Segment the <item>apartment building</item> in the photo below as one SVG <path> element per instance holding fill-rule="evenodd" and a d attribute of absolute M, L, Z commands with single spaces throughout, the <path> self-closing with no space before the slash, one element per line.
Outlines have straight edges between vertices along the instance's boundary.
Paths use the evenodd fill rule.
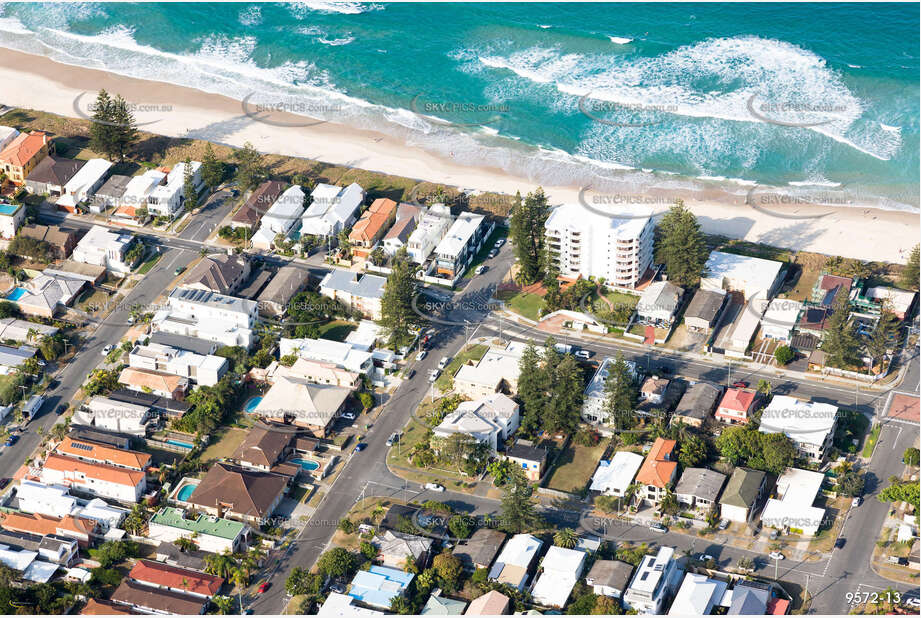
<path fill-rule="evenodd" d="M 321 282 L 319 288 L 322 295 L 341 302 L 351 309 L 360 312 L 364 317 L 378 321 L 381 317 L 381 303 L 387 279 L 377 275 L 357 273 L 340 269 L 332 269 Z"/>
<path fill-rule="evenodd" d="M 769 404 L 762 412 L 759 429 L 763 433 L 784 433 L 792 442 L 801 456 L 818 461 L 822 460 L 833 441 L 838 413 L 838 408 L 830 404 L 803 401 L 789 396 L 775 395 Z"/>
<path fill-rule="evenodd" d="M 485 216 L 468 212 L 464 212 L 459 215 L 434 250 L 436 274 L 451 279 L 455 279 L 464 273 L 472 260 L 480 250 L 492 231 L 494 226 L 486 220 Z"/>
<path fill-rule="evenodd" d="M 40 471 L 39 478 L 43 483 L 64 485 L 95 496 L 133 503 L 138 501 L 146 490 L 146 472 L 123 467 L 85 461 L 57 454 L 51 454 L 46 459 Z"/>
<path fill-rule="evenodd" d="M 415 228 L 409 237 L 406 246 L 409 255 L 413 261 L 420 264 L 424 263 L 435 248 L 448 231 L 454 220 L 449 207 L 443 204 L 434 204 L 420 217 Z"/>
<path fill-rule="evenodd" d="M 134 235 L 128 232 L 122 232 L 101 226 L 95 224 L 83 237 L 74 248 L 72 256 L 73 261 L 105 267 L 109 271 L 122 274 L 130 272 L 132 265 L 125 256 L 135 241 Z"/>
<path fill-rule="evenodd" d="M 253 342 L 253 328 L 258 315 L 258 302 L 219 294 L 209 291 L 179 287 L 169 294 L 168 307 L 157 312 L 153 319 L 154 330 L 217 342 L 223 345 L 249 348 Z"/>
<path fill-rule="evenodd" d="M 173 166 L 167 175 L 165 184 L 157 185 L 147 197 L 147 209 L 151 215 L 173 218 L 179 214 L 187 198 L 185 194 L 185 184 L 186 162 L 180 162 Z M 205 187 L 201 177 L 201 163 L 197 161 L 190 161 L 193 188 L 198 193 Z"/>
<path fill-rule="evenodd" d="M 129 363 L 131 367 L 166 373 L 187 378 L 202 386 L 214 386 L 228 370 L 228 362 L 226 358 L 213 355 L 203 355 L 161 344 L 151 343 L 143 346 L 135 346 L 129 354 Z"/>
<path fill-rule="evenodd" d="M 312 201 L 301 219 L 300 235 L 321 236 L 336 236 L 341 230 L 346 229 L 355 222 L 355 215 L 364 201 L 366 194 L 364 189 L 355 182 L 344 188 L 319 182 L 311 193 Z"/>
<path fill-rule="evenodd" d="M 252 237 L 252 246 L 257 249 L 270 250 L 273 246 L 276 237 L 280 235 L 287 238 L 304 213 L 304 202 L 305 194 L 301 186 L 295 185 L 283 192 L 261 218 L 258 230 Z"/>
<path fill-rule="evenodd" d="M 546 222 L 545 231 L 547 247 L 551 261 L 562 277 L 570 278 L 604 278 L 610 286 L 625 288 L 635 288 L 652 263 L 654 225 L 650 216 L 628 213 L 603 215 L 588 209 L 580 204 L 565 204 L 555 208 Z"/>
<path fill-rule="evenodd" d="M 656 554 L 644 556 L 634 575 L 623 597 L 625 606 L 641 614 L 652 614 L 659 615 L 663 614 L 668 599 L 677 587 L 681 573 L 674 555 L 676 549 L 672 547 L 660 547 Z"/>

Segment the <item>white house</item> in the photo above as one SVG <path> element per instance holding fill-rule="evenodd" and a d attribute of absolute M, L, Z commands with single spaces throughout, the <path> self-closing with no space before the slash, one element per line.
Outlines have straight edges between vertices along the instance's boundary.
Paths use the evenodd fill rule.
<path fill-rule="evenodd" d="M 466 363 L 459 368 L 453 379 L 455 392 L 472 398 L 486 396 L 503 390 L 513 394 L 516 392 L 520 373 L 519 365 L 521 356 L 521 348 L 510 346 L 505 349 L 490 348 L 479 361 Z"/>
<path fill-rule="evenodd" d="M 627 608 L 635 610 L 639 613 L 662 615 L 666 601 L 679 583 L 681 571 L 674 556 L 675 548 L 662 546 L 655 555 L 648 555 L 644 556 L 634 575 L 628 588 L 624 594 L 623 601 Z"/>
<path fill-rule="evenodd" d="M 765 526 L 800 534 L 807 537 L 815 536 L 821 526 L 825 515 L 825 509 L 813 506 L 825 478 L 822 473 L 799 469 L 787 468 L 777 481 L 776 497 L 768 500 L 761 514 L 761 521 Z"/>
<path fill-rule="evenodd" d="M 657 281 L 652 283 L 644 290 L 636 307 L 636 312 L 639 322 L 668 328 L 673 320 L 683 294 L 683 289 L 667 281 Z"/>
<path fill-rule="evenodd" d="M 184 194 L 185 188 L 185 162 L 180 162 L 173 166 L 166 178 L 166 183 L 158 185 L 147 195 L 147 204 L 148 212 L 152 215 L 172 218 L 176 216 L 182 208 L 186 198 Z M 191 161 L 192 182 L 196 192 L 200 192 L 204 186 L 201 176 L 201 162 Z"/>
<path fill-rule="evenodd" d="M 424 263 L 436 246 L 447 233 L 453 222 L 450 208 L 443 204 L 433 204 L 420 218 L 415 228 L 409 236 L 406 246 L 409 255 L 413 261 L 419 264 Z"/>
<path fill-rule="evenodd" d="M 833 440 L 838 413 L 838 408 L 830 404 L 803 401 L 790 396 L 776 395 L 762 412 L 759 430 L 763 433 L 783 433 L 789 437 L 801 455 L 814 460 L 822 460 Z"/>
<path fill-rule="evenodd" d="M 152 343 L 144 346 L 135 346 L 129 354 L 129 365 L 133 367 L 168 373 L 187 378 L 203 386 L 214 386 L 226 372 L 228 368 L 228 362 L 226 358 L 213 355 L 203 355 L 161 344 Z"/>
<path fill-rule="evenodd" d="M 518 534 L 511 537 L 503 547 L 501 552 L 493 563 L 488 575 L 488 579 L 508 584 L 523 591 L 528 578 L 528 571 L 543 546 L 543 541 L 529 534 Z"/>
<path fill-rule="evenodd" d="M 113 163 L 97 158 L 88 160 L 80 169 L 64 186 L 62 194 L 57 203 L 58 207 L 73 208 L 77 205 L 90 199 L 98 188 L 102 186 Z"/>
<path fill-rule="evenodd" d="M 279 342 L 279 356 L 283 357 L 293 354 L 310 361 L 331 363 L 340 368 L 357 373 L 368 373 L 372 368 L 372 353 L 358 349 L 349 344 L 325 339 L 297 339 L 281 338 Z"/>
<path fill-rule="evenodd" d="M 147 538 L 162 542 L 174 542 L 180 538 L 188 538 L 194 540 L 200 550 L 213 553 L 236 552 L 245 544 L 250 529 L 248 525 L 242 522 L 209 515 L 199 514 L 189 518 L 181 508 L 163 507 L 149 520 Z"/>
<path fill-rule="evenodd" d="M 333 269 L 321 281 L 319 288 L 321 295 L 337 300 L 366 317 L 373 320 L 379 320 L 381 316 L 381 300 L 383 296 L 386 283 L 386 278 L 377 275 L 358 273 L 341 269 Z"/>
<path fill-rule="evenodd" d="M 163 183 L 167 176 L 164 172 L 157 170 L 147 170 L 143 174 L 133 177 L 126 186 L 121 199 L 121 203 L 116 205 L 116 210 L 113 216 L 121 216 L 133 218 L 135 214 L 135 208 L 146 207 L 148 198 L 155 189 Z"/>
<path fill-rule="evenodd" d="M 46 459 L 40 470 L 39 478 L 43 483 L 63 485 L 97 496 L 132 503 L 137 502 L 146 490 L 146 472 L 144 471 L 85 461 L 52 453 Z"/>
<path fill-rule="evenodd" d="M 25 207 L 21 205 L 7 203 L 0 198 L 0 237 L 7 240 L 14 238 L 25 219 Z"/>
<path fill-rule="evenodd" d="M 470 435 L 479 441 L 487 444 L 494 451 L 519 428 L 519 405 L 505 394 L 494 393 L 478 400 L 461 402 L 455 411 L 446 415 L 444 419 L 433 431 L 436 437 L 446 438 L 458 432 Z"/>
<path fill-rule="evenodd" d="M 145 436 L 150 422 L 156 418 L 156 414 L 148 407 L 119 401 L 101 396 L 95 396 L 74 413 L 72 421 L 75 425 L 91 426 L 115 432 L 138 436 Z"/>
<path fill-rule="evenodd" d="M 767 299 L 772 296 L 780 282 L 779 277 L 782 266 L 782 262 L 716 251 L 712 251 L 706 263 L 699 289 L 737 291 L 742 293 L 746 301 L 756 298 Z"/>
<path fill-rule="evenodd" d="M 301 218 L 300 236 L 308 235 L 317 236 L 334 236 L 354 223 L 356 219 L 356 213 L 365 199 L 365 190 L 355 182 L 344 188 L 319 182 L 311 194 L 312 200 L 311 204 Z"/>
<path fill-rule="evenodd" d="M 775 298 L 769 302 L 761 301 L 766 307 L 761 320 L 762 337 L 774 339 L 781 342 L 788 342 L 792 339 L 793 330 L 799 320 L 800 315 L 804 306 L 802 302 L 786 299 Z"/>
<path fill-rule="evenodd" d="M 61 518 L 74 513 L 77 508 L 77 499 L 70 495 L 67 487 L 55 485 L 48 485 L 23 478 L 17 488 L 16 495 L 19 510 L 26 513 L 34 513 Z"/>
<path fill-rule="evenodd" d="M 71 257 L 75 261 L 104 267 L 110 271 L 121 274 L 128 273 L 131 269 L 132 264 L 126 261 L 126 255 L 131 246 L 135 241 L 135 236 L 131 233 L 114 230 L 95 224 L 83 237 L 75 247 Z"/>
<path fill-rule="evenodd" d="M 554 208 L 545 225 L 546 242 L 551 261 L 562 277 L 604 278 L 610 286 L 635 289 L 652 263 L 654 226 L 649 209 L 630 211 L 622 209 L 612 209 L 610 214 L 590 210 L 581 204 L 566 204 Z"/>
<path fill-rule="evenodd" d="M 493 226 L 487 224 L 485 216 L 463 211 L 457 218 L 434 250 L 435 256 L 436 273 L 453 279 L 463 274 L 492 231 Z"/>
<path fill-rule="evenodd" d="M 611 460 L 601 460 L 592 478 L 590 490 L 613 496 L 623 497 L 634 479 L 644 460 L 642 455 L 627 451 L 618 451 Z"/>
<path fill-rule="evenodd" d="M 168 296 L 168 307 L 156 312 L 153 319 L 154 330 L 217 342 L 227 346 L 238 346 L 249 348 L 253 342 L 253 330 L 258 314 L 259 306 L 257 302 L 224 295 L 205 290 L 177 287 Z"/>
<path fill-rule="evenodd" d="M 581 415 L 583 420 L 593 424 L 606 423 L 609 418 L 604 408 L 605 396 L 604 387 L 610 368 L 615 363 L 615 358 L 605 357 L 584 391 L 583 404 Z M 635 362 L 624 360 L 631 375 L 635 380 L 638 374 Z"/>
<path fill-rule="evenodd" d="M 569 549 L 556 546 L 551 546 L 541 562 L 542 570 L 531 591 L 532 598 L 538 604 L 548 607 L 563 608 L 567 601 L 584 568 L 587 556 L 586 552 L 576 549 Z"/>
<path fill-rule="evenodd" d="M 287 237 L 295 225 L 304 213 L 304 201 L 305 195 L 303 189 L 299 185 L 294 185 L 282 193 L 261 218 L 258 230 L 252 237 L 252 246 L 258 249 L 270 250 L 274 243 L 276 236 L 281 235 Z"/>
<path fill-rule="evenodd" d="M 677 593 L 670 609 L 667 615 L 689 616 L 694 615 L 703 616 L 710 615 L 714 607 L 720 605 L 727 590 L 728 582 L 709 578 L 705 575 L 692 573 L 687 573 Z"/>

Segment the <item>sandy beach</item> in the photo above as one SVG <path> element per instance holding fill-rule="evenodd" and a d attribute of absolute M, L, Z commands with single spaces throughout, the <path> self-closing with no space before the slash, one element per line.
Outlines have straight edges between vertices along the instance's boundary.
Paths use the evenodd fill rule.
<path fill-rule="evenodd" d="M 142 130 L 173 137 L 191 137 L 239 147 L 249 140 L 260 151 L 307 158 L 455 186 L 467 190 L 509 193 L 533 191 L 537 183 L 532 179 L 513 176 L 499 169 L 465 166 L 383 134 L 329 122 L 307 126 L 304 117 L 285 113 L 271 113 L 271 123 L 260 121 L 251 109 L 230 98 L 163 83 L 123 77 L 96 70 L 60 64 L 46 58 L 0 49 L 0 83 L 4 83 L 0 104 L 78 117 L 100 88 L 120 94 L 132 104 L 156 109 L 138 109 L 135 115 Z M 690 193 L 624 183 L 623 187 L 595 196 L 579 187 L 543 186 L 553 203 L 574 202 L 581 196 L 591 203 L 646 204 L 661 212 L 673 198 L 681 197 L 694 212 L 706 232 L 793 249 L 871 260 L 903 263 L 919 237 L 919 215 L 852 206 L 783 205 L 769 199 L 769 189 L 756 188 L 747 198 L 743 190 L 734 196 L 723 191 Z"/>

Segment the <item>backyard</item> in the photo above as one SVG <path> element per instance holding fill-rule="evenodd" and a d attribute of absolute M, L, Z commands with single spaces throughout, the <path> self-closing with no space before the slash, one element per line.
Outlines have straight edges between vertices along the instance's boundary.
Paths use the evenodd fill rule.
<path fill-rule="evenodd" d="M 594 472 L 607 446 L 607 441 L 603 440 L 597 445 L 590 447 L 576 444 L 571 442 L 567 448 L 561 452 L 553 463 L 546 486 L 550 489 L 578 494 L 586 487 Z"/>
<path fill-rule="evenodd" d="M 497 293 L 498 299 L 506 303 L 510 310 L 534 321 L 539 320 L 540 315 L 540 311 L 544 304 L 544 300 L 542 296 L 530 293 L 509 291 L 501 291 Z"/>
<path fill-rule="evenodd" d="M 357 324 L 342 320 L 333 320 L 319 327 L 318 338 L 322 338 L 340 342 L 344 341 L 348 334 L 357 328 Z"/>

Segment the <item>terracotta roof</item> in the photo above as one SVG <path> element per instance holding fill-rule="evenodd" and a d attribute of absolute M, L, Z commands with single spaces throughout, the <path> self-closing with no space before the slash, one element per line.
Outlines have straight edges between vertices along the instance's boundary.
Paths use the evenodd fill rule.
<path fill-rule="evenodd" d="M 495 590 L 474 599 L 464 613 L 464 615 L 480 615 L 484 616 L 491 615 L 503 615 L 507 610 L 510 602 L 509 597 Z"/>
<path fill-rule="evenodd" d="M 87 536 L 94 533 L 98 525 L 96 521 L 81 517 L 67 516 L 60 518 L 38 514 L 30 514 L 16 512 L 4 514 L 0 524 L 4 529 L 44 536 L 66 532 Z"/>
<path fill-rule="evenodd" d="M 150 466 L 151 456 L 145 453 L 115 448 L 95 442 L 66 437 L 55 450 L 59 453 L 81 458 L 89 459 L 118 466 L 140 470 L 145 470 Z"/>
<path fill-rule="evenodd" d="M 669 460 L 676 445 L 676 441 L 657 438 L 636 476 L 636 482 L 657 487 L 664 487 L 668 485 L 677 466 L 677 462 Z"/>
<path fill-rule="evenodd" d="M 152 609 L 163 613 L 185 615 L 201 615 L 204 606 L 209 600 L 199 597 L 195 597 L 187 594 L 158 589 L 125 579 L 111 596 L 111 600 L 120 604 Z"/>
<path fill-rule="evenodd" d="M 368 209 L 364 212 L 360 218 L 354 225 L 349 235 L 349 239 L 354 242 L 361 241 L 368 242 L 377 236 L 393 214 L 397 206 L 396 202 L 387 198 L 379 198 L 374 200 Z"/>
<path fill-rule="evenodd" d="M 98 600 L 90 598 L 85 607 L 80 612 L 81 615 L 130 615 L 133 613 L 124 606 L 122 606 L 102 600 Z"/>
<path fill-rule="evenodd" d="M 135 565 L 128 574 L 131 579 L 142 582 L 201 595 L 211 596 L 218 593 L 225 580 L 216 576 L 196 571 L 149 560 L 141 559 Z"/>
<path fill-rule="evenodd" d="M 90 478 L 121 485 L 136 487 L 145 479 L 145 472 L 103 464 L 87 462 L 51 453 L 45 460 L 44 467 L 48 469 L 67 472 L 78 472 Z"/>
<path fill-rule="evenodd" d="M 416 227 L 416 220 L 412 217 L 404 217 L 396 221 L 385 236 L 384 239 L 389 239 L 398 238 L 405 243 Z"/>
<path fill-rule="evenodd" d="M 8 145 L 0 154 L 0 161 L 9 163 L 17 167 L 21 167 L 27 164 L 42 148 L 48 141 L 47 134 L 39 131 L 34 131 L 29 134 L 21 134 Z"/>
<path fill-rule="evenodd" d="M 285 491 L 288 479 L 275 474 L 250 470 L 222 463 L 213 465 L 206 476 L 188 499 L 189 503 L 204 507 L 215 508 L 223 504 L 228 511 L 245 516 L 264 517 L 270 514 L 270 509 L 278 496 Z"/>
<path fill-rule="evenodd" d="M 750 408 L 755 398 L 756 394 L 754 391 L 735 388 L 729 388 L 719 404 L 718 408 L 725 408 L 741 412 L 747 412 Z"/>
<path fill-rule="evenodd" d="M 142 388 L 147 387 L 154 391 L 172 393 L 178 389 L 187 386 L 187 380 L 180 376 L 149 370 L 127 367 L 122 372 L 119 377 L 119 383 Z"/>

